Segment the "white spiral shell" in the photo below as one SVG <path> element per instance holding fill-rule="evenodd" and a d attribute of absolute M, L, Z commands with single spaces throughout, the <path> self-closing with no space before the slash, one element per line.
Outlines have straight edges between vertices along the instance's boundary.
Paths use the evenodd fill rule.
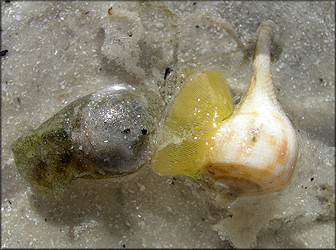
<path fill-rule="evenodd" d="M 282 190 L 289 182 L 295 167 L 298 155 L 298 147 L 294 128 L 277 101 L 274 93 L 270 70 L 271 54 L 270 48 L 272 40 L 274 27 L 272 22 L 268 21 L 261 24 L 258 29 L 257 39 L 257 44 L 253 66 L 253 73 L 248 92 L 240 107 L 235 110 L 232 116 L 225 120 L 217 133 L 214 144 L 209 153 L 209 161 L 206 167 L 216 181 L 224 187 L 226 191 L 232 195 L 259 193 L 264 193 Z"/>

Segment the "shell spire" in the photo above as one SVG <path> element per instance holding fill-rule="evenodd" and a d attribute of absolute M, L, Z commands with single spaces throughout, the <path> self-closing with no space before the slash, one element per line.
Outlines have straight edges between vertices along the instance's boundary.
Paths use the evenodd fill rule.
<path fill-rule="evenodd" d="M 238 108 L 235 109 L 233 115 L 224 121 L 217 133 L 213 147 L 209 150 L 208 163 L 205 168 L 210 176 L 215 179 L 215 183 L 225 191 L 229 196 L 234 198 L 241 195 L 275 192 L 280 191 L 288 185 L 295 167 L 298 155 L 298 148 L 296 138 L 295 131 L 290 121 L 280 107 L 277 101 L 274 93 L 270 67 L 271 63 L 271 45 L 274 35 L 275 26 L 272 21 L 267 21 L 260 24 L 258 28 L 256 49 L 253 61 L 253 71 L 249 89 L 244 99 Z"/>
<path fill-rule="evenodd" d="M 257 33 L 257 41 L 253 60 L 252 71 L 252 77 L 250 82 L 250 86 L 248 91 L 243 102 L 250 102 L 256 105 L 265 105 L 268 101 L 272 102 L 277 105 L 278 105 L 275 95 L 271 76 L 271 72 L 270 68 L 271 64 L 271 45 L 274 35 L 275 24 L 271 21 L 265 21 L 259 25 Z M 244 105 L 240 104 L 240 112 L 243 112 L 244 109 L 249 109 L 251 105 Z M 258 99 L 256 101 L 252 99 Z"/>

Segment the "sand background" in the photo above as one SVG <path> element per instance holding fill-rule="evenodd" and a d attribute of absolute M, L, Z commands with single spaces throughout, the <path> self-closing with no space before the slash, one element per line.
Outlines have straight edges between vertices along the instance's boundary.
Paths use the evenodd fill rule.
<path fill-rule="evenodd" d="M 128 248 L 133 247 L 208 247 L 212 248 L 237 247 L 293 247 L 326 248 L 335 246 L 335 126 L 335 67 L 334 62 L 335 2 L 148 2 L 31 2 L 27 1 L 6 3 L 1 1 L 1 22 L 2 50 L 9 50 L 2 58 L 1 79 L 2 94 L 1 113 L 2 134 L 1 181 L 2 199 L 1 218 L 2 248 L 56 247 L 79 248 L 86 247 Z M 182 176 L 174 177 L 158 176 L 149 165 L 134 175 L 118 179 L 100 180 L 77 180 L 69 188 L 60 202 L 55 197 L 35 192 L 16 170 L 9 144 L 30 129 L 34 129 L 66 105 L 80 97 L 119 82 L 127 82 L 133 86 L 145 86 L 156 90 L 167 104 L 174 91 L 183 83 L 177 82 L 179 68 L 190 64 L 202 68 L 215 65 L 222 68 L 235 100 L 239 100 L 247 90 L 252 67 L 248 61 L 240 65 L 244 54 L 236 49 L 236 43 L 223 28 L 224 21 L 233 26 L 246 48 L 253 44 L 258 23 L 270 19 L 277 23 L 279 39 L 284 44 L 280 59 L 272 65 L 272 75 L 277 98 L 297 131 L 300 153 L 296 172 L 290 185 L 281 193 L 238 202 L 234 205 L 217 204 L 209 193 Z M 164 72 L 168 66 L 173 72 L 164 81 Z M 112 5 L 113 15 L 107 13 Z"/>

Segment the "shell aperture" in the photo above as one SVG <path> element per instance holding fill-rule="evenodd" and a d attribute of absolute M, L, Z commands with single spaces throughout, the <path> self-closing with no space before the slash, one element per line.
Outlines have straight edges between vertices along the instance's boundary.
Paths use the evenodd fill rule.
<path fill-rule="evenodd" d="M 184 174 L 190 176 L 196 176 L 207 159 L 207 153 L 214 142 L 212 138 L 216 133 L 220 122 L 232 114 L 233 108 L 233 103 L 230 93 L 223 76 L 219 70 L 206 70 L 198 73 L 195 73 L 188 77 L 182 89 L 176 96 L 169 108 L 169 112 L 166 117 L 164 127 L 158 132 L 157 145 L 157 150 L 154 156 L 154 167 L 157 172 L 164 175 L 173 175 Z"/>

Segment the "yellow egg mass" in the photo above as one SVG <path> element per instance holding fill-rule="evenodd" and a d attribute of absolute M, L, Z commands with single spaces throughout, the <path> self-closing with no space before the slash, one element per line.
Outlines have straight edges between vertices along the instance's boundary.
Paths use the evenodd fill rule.
<path fill-rule="evenodd" d="M 233 104 L 229 89 L 225 81 L 223 76 L 219 70 L 207 70 L 202 72 L 196 73 L 188 77 L 184 85 L 180 91 L 176 96 L 170 107 L 163 127 L 159 133 L 157 140 L 157 149 L 154 156 L 154 167 L 157 172 L 163 175 L 175 175 L 184 174 L 190 176 L 197 176 L 199 171 L 206 163 L 207 155 L 216 135 L 217 130 L 219 127 L 219 123 L 232 114 L 233 110 Z"/>

